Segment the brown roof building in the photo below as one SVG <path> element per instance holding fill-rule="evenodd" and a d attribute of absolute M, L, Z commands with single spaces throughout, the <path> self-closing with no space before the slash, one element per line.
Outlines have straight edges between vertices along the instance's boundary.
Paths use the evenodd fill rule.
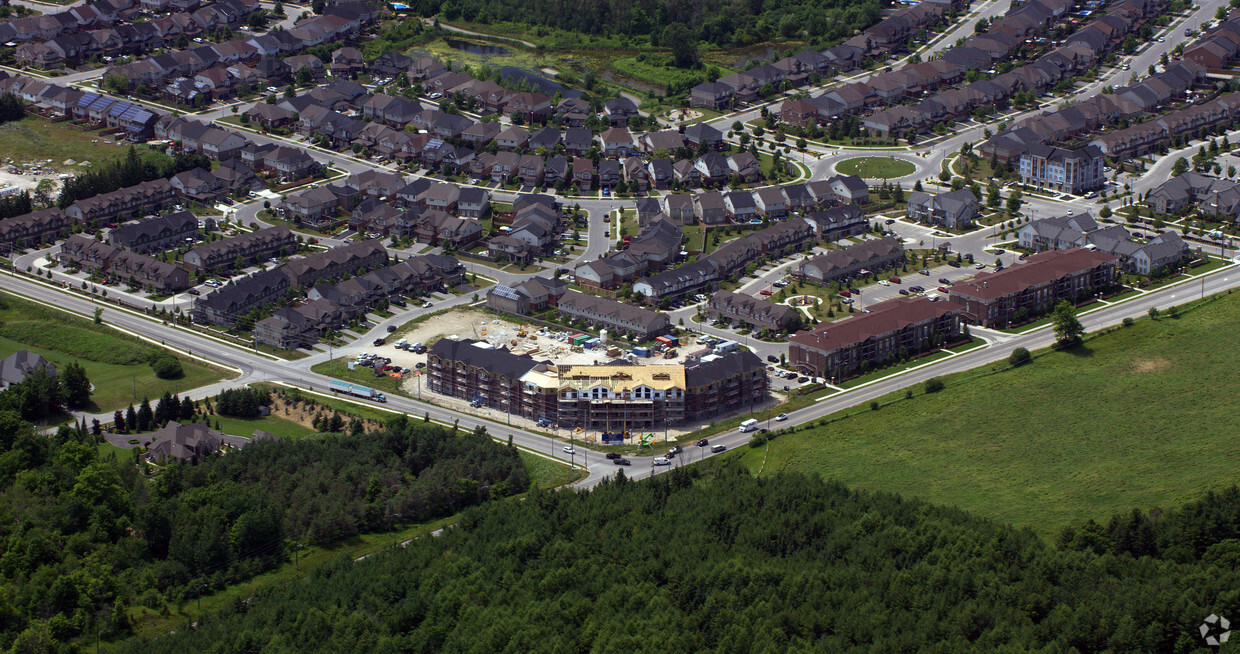
<path fill-rule="evenodd" d="M 821 323 L 813 329 L 797 333 L 790 338 L 789 361 L 799 372 L 838 380 L 850 377 L 899 358 L 923 355 L 960 337 L 963 323 L 963 306 L 951 301 L 933 301 L 924 297 L 909 297 L 895 299 L 873 305 L 869 311 L 840 321 Z"/>
<path fill-rule="evenodd" d="M 1115 256 L 1085 247 L 1066 250 L 1051 250 L 1032 255 L 1023 263 L 1001 271 L 979 274 L 973 280 L 953 286 L 950 291 L 951 300 L 963 306 L 963 316 L 968 322 L 988 327 L 1004 327 L 1014 321 L 1048 311 L 1061 300 L 1075 302 L 1114 284 L 1117 261 Z"/>

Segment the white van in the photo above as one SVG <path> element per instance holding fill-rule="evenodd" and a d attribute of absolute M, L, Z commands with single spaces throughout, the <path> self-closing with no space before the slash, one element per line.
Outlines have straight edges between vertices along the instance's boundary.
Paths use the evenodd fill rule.
<path fill-rule="evenodd" d="M 757 429 L 758 421 L 751 418 L 741 423 L 740 428 L 740 432 L 748 432 L 753 431 Z"/>
<path fill-rule="evenodd" d="M 654 465 L 659 466 L 663 466 L 670 465 L 671 463 L 670 459 L 661 455 L 660 457 L 656 457 L 653 461 Z"/>

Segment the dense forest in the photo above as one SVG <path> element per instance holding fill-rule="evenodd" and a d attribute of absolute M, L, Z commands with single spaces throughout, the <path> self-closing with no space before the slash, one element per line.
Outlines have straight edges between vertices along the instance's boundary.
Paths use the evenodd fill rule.
<path fill-rule="evenodd" d="M 729 1 L 721 0 L 682 0 L 669 2 L 662 0 L 525 0 L 518 2 L 495 0 L 419 0 L 410 4 L 425 17 L 437 14 L 445 21 L 462 20 L 479 23 L 510 22 L 538 25 L 591 34 L 622 34 L 649 37 L 654 46 L 675 47 L 675 37 L 687 32 L 691 39 L 725 48 L 740 47 L 767 41 L 791 38 L 820 42 L 843 40 L 877 21 L 887 3 L 876 0 L 849 2 L 842 0 Z"/>
<path fill-rule="evenodd" d="M 125 636 L 130 630 L 127 607 L 139 604 L 156 609 L 247 578 L 288 559 L 293 542 L 328 544 L 358 534 L 454 513 L 492 497 L 524 492 L 529 484 L 517 451 L 478 433 L 461 432 L 420 421 L 392 420 L 384 431 L 363 436 L 327 436 L 295 441 L 259 441 L 223 456 L 157 469 L 125 457 L 101 456 L 97 438 L 84 429 L 63 427 L 52 437 L 38 433 L 14 411 L 0 410 L 0 619 L 0 650 L 20 652 L 67 652 L 75 638 L 98 633 L 105 639 Z"/>
<path fill-rule="evenodd" d="M 344 560 L 212 616 L 199 628 L 132 645 L 133 652 L 348 651 L 573 652 L 998 651 L 1192 651 L 1202 643 L 1196 629 L 1207 615 L 1240 616 L 1235 530 L 1240 510 L 1240 491 L 1215 494 L 1152 525 L 1152 540 L 1180 553 L 1175 561 L 1158 548 L 1140 557 L 1101 544 L 1098 549 L 1051 546 L 1032 533 L 893 495 L 856 492 L 813 476 L 783 475 L 755 479 L 739 466 L 680 468 L 641 484 L 619 478 L 590 492 L 533 492 L 525 502 L 492 504 L 467 511 L 458 524 L 440 536 L 361 563 Z M 1127 538 L 1119 526 L 1099 542 Z M 1186 551 L 1171 545 L 1183 539 L 1195 544 Z"/>

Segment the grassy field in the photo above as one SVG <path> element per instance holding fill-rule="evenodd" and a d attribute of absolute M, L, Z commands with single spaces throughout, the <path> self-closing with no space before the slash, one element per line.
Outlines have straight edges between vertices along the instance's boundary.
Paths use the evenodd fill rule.
<path fill-rule="evenodd" d="M 0 298 L 0 359 L 23 349 L 39 354 L 59 367 L 76 360 L 82 365 L 94 387 L 92 412 L 106 412 L 125 407 L 136 397 L 139 403 L 143 397 L 158 398 L 166 391 L 174 393 L 209 384 L 231 376 L 227 371 L 180 357 L 184 373 L 180 379 L 164 380 L 155 376 L 146 359 L 156 347 L 131 338 L 107 327 L 6 295 Z"/>
<path fill-rule="evenodd" d="M 283 439 L 295 439 L 318 433 L 314 430 L 286 419 L 275 416 L 266 416 L 256 419 L 233 418 L 216 415 L 210 417 L 213 427 L 218 421 L 221 431 L 227 434 L 249 438 L 256 429 L 261 429 Z"/>
<path fill-rule="evenodd" d="M 781 436 L 766 448 L 746 449 L 744 459 L 756 472 L 766 454 L 765 473 L 787 470 L 814 471 L 857 487 L 894 492 L 958 507 L 1051 536 L 1067 524 L 1089 518 L 1101 520 L 1134 507 L 1175 506 L 1201 496 L 1208 489 L 1240 483 L 1234 460 L 1240 455 L 1240 417 L 1231 409 L 1240 385 L 1231 364 L 1239 333 L 1240 296 L 1227 296 L 1173 319 L 1138 321 L 1135 326 L 1093 339 L 1077 352 L 1045 354 L 1026 367 L 972 379 L 952 378 L 945 391 L 894 402 L 876 411 L 853 409 L 851 416 L 831 424 Z"/>
<path fill-rule="evenodd" d="M 679 69 L 670 65 L 671 56 L 658 56 L 648 55 L 646 61 L 640 61 L 637 56 L 620 58 L 612 61 L 610 65 L 611 69 L 627 77 L 641 81 L 666 87 L 677 82 L 686 82 L 703 77 L 700 71 Z M 735 71 L 721 67 L 721 76 L 725 76 Z"/>
<path fill-rule="evenodd" d="M 583 473 L 564 464 L 524 451 L 519 452 L 529 474 L 531 488 L 549 489 L 571 483 L 581 477 Z"/>
<path fill-rule="evenodd" d="M 11 158 L 15 163 L 53 161 L 46 166 L 64 172 L 79 172 L 89 169 L 84 166 L 65 166 L 63 162 L 71 159 L 77 162 L 89 161 L 96 166 L 102 163 L 122 157 L 127 151 L 127 147 L 118 146 L 111 139 L 101 136 L 100 131 L 87 131 L 67 123 L 53 123 L 38 117 L 29 116 L 20 120 L 0 125 L 0 160 Z"/>
<path fill-rule="evenodd" d="M 866 178 L 882 178 L 886 179 L 906 176 L 916 172 L 916 167 L 911 163 L 903 160 L 886 157 L 859 157 L 842 161 L 836 164 L 835 169 L 838 173 L 846 175 L 856 175 Z"/>

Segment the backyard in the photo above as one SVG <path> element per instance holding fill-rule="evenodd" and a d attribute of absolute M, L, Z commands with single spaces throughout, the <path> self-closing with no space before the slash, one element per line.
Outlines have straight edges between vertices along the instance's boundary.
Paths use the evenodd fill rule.
<path fill-rule="evenodd" d="M 903 391 L 884 398 L 882 409 L 854 408 L 845 419 L 780 437 L 767 447 L 748 450 L 744 458 L 754 471 L 815 471 L 853 486 L 898 493 L 964 509 L 1052 536 L 1068 523 L 1091 518 L 1099 520 L 1134 507 L 1174 506 L 1240 481 L 1233 460 L 1240 455 L 1240 445 L 1234 437 L 1240 423 L 1231 407 L 1240 385 L 1231 371 L 1240 315 L 1240 297 L 1226 296 L 1173 319 L 1148 320 L 1090 340 L 1076 351 L 1047 353 L 1026 366 L 994 374 L 974 370 L 950 379 L 946 389 L 927 396 L 919 386 L 913 399 L 903 400 Z"/>

